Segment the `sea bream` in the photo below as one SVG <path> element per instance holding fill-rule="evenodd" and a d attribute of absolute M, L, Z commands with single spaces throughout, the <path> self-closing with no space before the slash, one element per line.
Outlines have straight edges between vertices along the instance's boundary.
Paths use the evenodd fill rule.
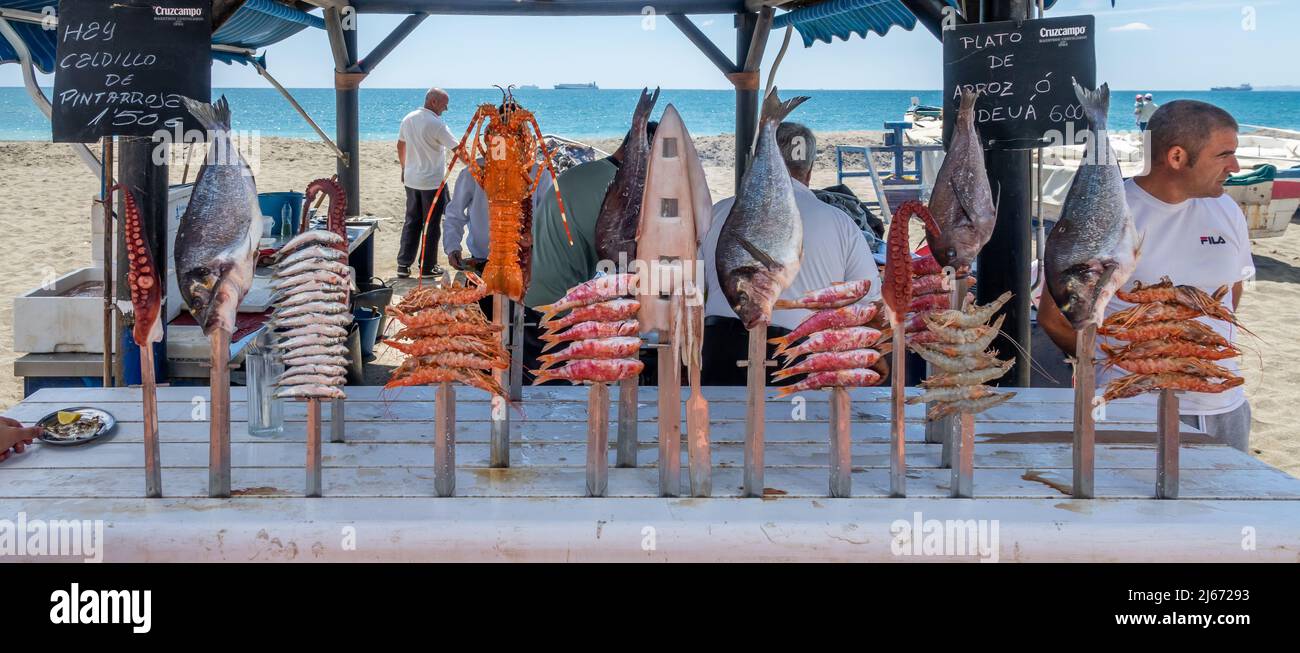
<path fill-rule="evenodd" d="M 606 190 L 595 224 L 595 249 L 600 258 L 625 266 L 636 258 L 637 244 L 636 240 L 650 154 L 650 144 L 646 134 L 649 118 L 659 94 L 658 88 L 651 94 L 644 87 L 633 114 L 632 125 L 621 147 L 622 158 L 613 180 Z M 619 262 L 621 253 L 626 262 Z"/>
<path fill-rule="evenodd" d="M 219 329 L 234 333 L 237 308 L 252 285 L 260 238 L 263 231 L 262 217 L 252 171 L 234 146 L 230 136 L 230 110 L 224 96 L 213 105 L 182 98 L 187 108 L 209 132 L 210 143 L 207 157 L 199 172 L 187 207 L 181 219 L 175 241 L 174 263 L 181 295 L 205 335 Z"/>
<path fill-rule="evenodd" d="M 715 268 L 723 294 L 746 328 L 771 323 L 771 314 L 780 293 L 792 283 L 799 270 L 803 244 L 802 220 L 796 204 L 792 183 L 776 139 L 777 128 L 790 112 L 809 98 L 802 95 L 781 103 L 775 86 L 763 102 L 759 135 L 751 165 L 743 176 L 737 197 L 720 230 L 715 253 Z"/>
<path fill-rule="evenodd" d="M 1136 267 L 1140 244 L 1126 200 L 1124 185 L 1119 166 L 1112 153 L 1107 138 L 1106 123 L 1110 91 L 1105 83 L 1095 91 L 1087 91 L 1074 82 L 1075 92 L 1083 107 L 1089 128 L 1084 158 L 1071 184 L 1058 221 L 1047 238 L 1044 256 L 1048 290 L 1062 313 L 1076 330 L 1102 323 L 1104 310 L 1113 295 L 1128 279 Z"/>
<path fill-rule="evenodd" d="M 953 132 L 929 202 L 930 213 L 939 227 L 938 233 L 927 229 L 927 242 L 935 258 L 942 266 L 950 266 L 958 270 L 968 270 L 979 252 L 991 237 L 996 221 L 996 209 L 985 165 L 984 151 L 974 124 L 975 103 L 979 96 L 978 92 L 962 93 Z"/>

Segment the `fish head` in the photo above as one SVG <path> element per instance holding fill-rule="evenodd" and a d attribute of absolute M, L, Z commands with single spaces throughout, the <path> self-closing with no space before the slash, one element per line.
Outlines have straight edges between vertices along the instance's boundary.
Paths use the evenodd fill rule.
<path fill-rule="evenodd" d="M 185 271 L 180 282 L 181 292 L 195 319 L 207 334 L 220 318 L 220 314 L 216 309 L 224 304 L 229 303 L 223 282 L 234 265 L 229 262 L 214 262 L 208 265 L 195 267 Z"/>
<path fill-rule="evenodd" d="M 789 283 L 784 281 L 785 276 L 781 270 L 771 270 L 764 266 L 741 267 L 726 277 L 722 288 L 724 295 L 747 329 L 752 328 L 761 323 L 771 322 L 771 314 L 780 293 Z"/>
<path fill-rule="evenodd" d="M 1100 323 L 1099 312 L 1105 305 L 1100 303 L 1104 290 L 1106 270 L 1098 261 L 1090 261 L 1066 269 L 1049 287 L 1053 298 L 1061 312 L 1077 331 L 1090 323 Z"/>

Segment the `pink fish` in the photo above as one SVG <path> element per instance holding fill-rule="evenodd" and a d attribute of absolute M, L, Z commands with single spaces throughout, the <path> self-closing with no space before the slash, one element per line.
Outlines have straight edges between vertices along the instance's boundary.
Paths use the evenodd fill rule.
<path fill-rule="evenodd" d="M 857 302 L 865 297 L 871 286 L 870 280 L 859 280 L 832 284 L 828 287 L 806 293 L 796 300 L 778 300 L 775 309 L 803 309 L 814 310 L 840 308 Z"/>
<path fill-rule="evenodd" d="M 932 311 L 945 310 L 951 308 L 950 296 L 946 293 L 936 293 L 934 294 L 922 295 L 914 298 L 909 307 L 909 313 L 923 313 Z M 964 303 L 969 304 L 974 301 L 974 295 L 968 292 Z"/>
<path fill-rule="evenodd" d="M 533 385 L 555 379 L 567 380 L 574 383 L 585 382 L 614 383 L 637 375 L 643 370 L 643 362 L 635 359 L 580 359 L 567 362 L 563 367 L 538 371 Z"/>
<path fill-rule="evenodd" d="M 540 369 L 544 370 L 559 362 L 578 359 L 607 359 L 636 358 L 642 342 L 640 338 L 632 336 L 582 340 L 577 341 L 559 353 L 539 356 L 539 360 L 543 363 Z"/>
<path fill-rule="evenodd" d="M 879 309 L 878 303 L 865 305 L 856 304 L 835 309 L 827 309 L 816 312 L 801 323 L 796 329 L 786 336 L 770 339 L 769 343 L 778 344 L 777 354 L 782 353 L 789 345 L 810 334 L 829 329 L 861 326 L 866 324 L 875 317 Z"/>
<path fill-rule="evenodd" d="M 583 283 L 569 290 L 562 298 L 551 304 L 534 307 L 543 314 L 542 322 L 549 322 L 557 313 L 578 307 L 614 299 L 635 293 L 638 287 L 639 275 L 627 273 L 602 276 Z"/>
<path fill-rule="evenodd" d="M 774 373 L 773 380 L 781 380 L 793 375 L 859 368 L 870 368 L 880 359 L 881 353 L 873 349 L 864 348 L 843 351 L 815 353 L 809 356 L 798 364 Z"/>
<path fill-rule="evenodd" d="M 546 351 L 563 342 L 637 335 L 639 331 L 639 323 L 635 320 L 624 320 L 616 322 L 610 322 L 592 321 L 582 322 L 563 332 L 541 334 L 540 339 L 547 342 L 542 351 Z"/>
<path fill-rule="evenodd" d="M 863 387 L 876 385 L 880 382 L 882 377 L 873 370 L 860 368 L 848 369 L 813 373 L 803 380 L 795 384 L 778 388 L 776 398 L 779 398 L 803 391 L 831 387 Z"/>
<path fill-rule="evenodd" d="M 940 273 L 915 277 L 913 285 L 913 295 L 918 296 L 939 293 L 945 293 L 949 292 L 949 288 L 945 287 L 947 283 L 947 275 Z M 968 288 L 974 285 L 977 280 L 972 276 L 968 276 L 965 280 Z"/>
<path fill-rule="evenodd" d="M 786 350 L 782 355 L 788 361 L 797 356 L 812 353 L 842 351 L 870 347 L 880 340 L 883 334 L 879 330 L 864 326 L 839 329 L 829 329 L 812 334 L 809 338 L 799 345 Z"/>
<path fill-rule="evenodd" d="M 576 307 L 568 314 L 561 318 L 545 323 L 544 327 L 552 331 L 556 331 L 578 323 L 589 321 L 612 322 L 623 320 L 636 316 L 640 308 L 640 302 L 634 299 L 617 299 L 608 301 Z"/>

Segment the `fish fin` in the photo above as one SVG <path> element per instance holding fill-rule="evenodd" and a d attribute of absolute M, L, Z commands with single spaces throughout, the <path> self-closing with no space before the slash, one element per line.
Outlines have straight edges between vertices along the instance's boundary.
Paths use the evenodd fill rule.
<path fill-rule="evenodd" d="M 774 271 L 784 267 L 769 255 L 761 250 L 747 239 L 740 235 L 736 235 L 737 240 L 742 247 L 753 257 L 767 268 Z"/>
<path fill-rule="evenodd" d="M 539 326 L 544 328 L 546 327 L 545 323 L 551 321 L 557 313 L 559 313 L 561 309 L 556 308 L 557 304 L 548 304 L 534 307 L 534 310 L 542 314 Z"/>
<path fill-rule="evenodd" d="M 1094 90 L 1084 89 L 1072 76 L 1072 81 L 1076 95 L 1082 106 L 1091 128 L 1095 131 L 1105 131 L 1107 124 L 1107 114 L 1110 102 L 1110 91 L 1107 83 L 1103 83 Z"/>
<path fill-rule="evenodd" d="M 228 103 L 224 95 L 212 104 L 204 103 L 184 96 L 180 98 L 190 113 L 207 129 L 213 131 L 229 131 L 231 127 L 231 115 Z"/>
<path fill-rule="evenodd" d="M 763 101 L 760 124 L 769 121 L 779 124 L 798 106 L 809 99 L 809 96 L 797 96 L 783 102 L 779 99 L 777 87 L 773 87 L 771 91 Z"/>

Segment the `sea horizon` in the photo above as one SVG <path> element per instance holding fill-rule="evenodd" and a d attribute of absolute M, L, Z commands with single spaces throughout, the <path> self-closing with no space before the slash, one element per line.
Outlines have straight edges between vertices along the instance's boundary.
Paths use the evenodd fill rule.
<path fill-rule="evenodd" d="M 534 112 L 543 131 L 577 139 L 617 138 L 625 132 L 641 88 L 515 89 L 514 94 L 524 107 Z M 818 131 L 881 131 L 886 121 L 900 121 L 914 96 L 923 104 L 936 105 L 942 100 L 939 89 L 781 89 L 782 97 L 804 94 L 812 97 L 789 118 Z M 1300 90 L 1213 91 L 1136 89 L 1113 91 L 1108 126 L 1115 131 L 1135 130 L 1131 98 L 1138 93 L 1153 93 L 1158 104 L 1175 99 L 1195 99 L 1213 102 L 1231 113 L 1241 124 L 1300 131 Z M 214 87 L 213 98 L 225 94 L 232 107 L 234 128 L 270 137 L 317 139 L 315 132 L 275 89 L 251 87 Z M 657 119 L 669 102 L 675 105 L 693 136 L 734 134 L 734 92 L 729 89 L 663 89 L 653 115 Z M 361 139 L 367 141 L 394 141 L 402 117 L 422 103 L 424 88 L 371 87 L 360 91 Z M 0 86 L 0 141 L 50 141 L 50 122 L 39 112 L 22 86 Z M 502 92 L 495 88 L 446 88 L 452 100 L 444 118 L 454 133 L 461 135 L 478 104 L 500 102 Z M 328 135 L 333 137 L 335 124 L 334 88 L 327 87 L 295 87 L 290 92 Z"/>

